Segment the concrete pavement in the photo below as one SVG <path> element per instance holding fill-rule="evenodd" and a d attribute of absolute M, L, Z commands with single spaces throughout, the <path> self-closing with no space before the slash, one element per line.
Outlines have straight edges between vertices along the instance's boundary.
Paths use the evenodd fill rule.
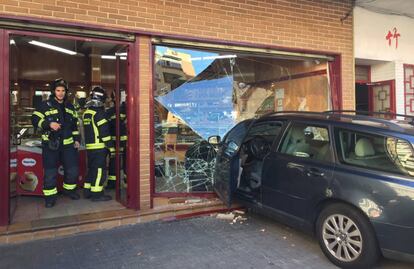
<path fill-rule="evenodd" d="M 154 222 L 83 234 L 50 240 L 42 240 L 13 245 L 6 245 L 0 246 L 0 268 L 66 268 L 146 268 L 238 268 L 284 268 L 288 269 L 305 268 L 323 269 L 328 268 L 336 268 L 323 255 L 316 241 L 311 237 L 288 227 L 263 217 L 249 214 L 246 220 L 230 224 L 230 220 L 223 220 L 212 217 L 204 217 L 174 221 Z M 413 264 L 382 260 L 377 268 L 387 269 L 396 268 L 404 269 L 413 268 Z"/>

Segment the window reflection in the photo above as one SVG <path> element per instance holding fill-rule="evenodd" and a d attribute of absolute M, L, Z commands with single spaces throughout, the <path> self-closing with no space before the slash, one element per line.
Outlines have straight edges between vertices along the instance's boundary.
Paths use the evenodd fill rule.
<path fill-rule="evenodd" d="M 329 97 L 327 73 L 327 61 L 312 59 L 247 55 L 224 51 L 207 51 L 156 46 L 155 61 L 155 76 L 156 86 L 154 94 L 155 162 L 156 192 L 185 192 L 212 191 L 213 172 L 217 145 L 208 144 L 209 136 L 223 136 L 240 121 L 271 112 L 285 110 L 320 111 L 329 109 Z"/>

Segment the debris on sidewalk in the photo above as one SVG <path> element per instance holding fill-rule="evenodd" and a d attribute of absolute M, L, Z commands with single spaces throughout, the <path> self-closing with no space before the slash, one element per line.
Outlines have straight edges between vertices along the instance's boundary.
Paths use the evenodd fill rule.
<path fill-rule="evenodd" d="M 220 213 L 216 215 L 216 218 L 219 219 L 228 220 L 230 221 L 229 224 L 232 225 L 236 223 L 244 224 L 242 223 L 247 220 L 247 218 L 240 215 L 244 215 L 245 213 L 245 211 L 241 210 L 233 210 L 232 212 L 226 213 Z"/>
<path fill-rule="evenodd" d="M 241 217 L 243 216 L 238 216 L 234 218 L 232 222 L 235 223 L 238 221 L 242 224 L 243 222 L 244 221 L 248 219 L 246 218 Z"/>
<path fill-rule="evenodd" d="M 233 213 L 243 215 L 245 214 L 245 211 L 241 210 L 234 210 Z"/>
<path fill-rule="evenodd" d="M 218 219 L 229 220 L 233 220 L 235 216 L 233 213 L 221 213 L 217 214 L 216 218 Z"/>

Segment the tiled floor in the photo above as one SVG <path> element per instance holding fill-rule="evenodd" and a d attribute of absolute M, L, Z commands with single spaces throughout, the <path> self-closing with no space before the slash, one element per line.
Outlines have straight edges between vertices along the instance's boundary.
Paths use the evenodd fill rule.
<path fill-rule="evenodd" d="M 80 200 L 72 200 L 62 195 L 59 195 L 56 205 L 52 208 L 45 208 L 44 204 L 44 200 L 42 197 L 24 196 L 16 197 L 16 208 L 13 213 L 11 223 L 27 222 L 36 220 L 53 218 L 67 216 L 71 216 L 89 213 L 93 213 L 114 210 L 124 209 L 125 207 L 114 199 L 106 202 L 92 202 L 89 200 L 81 198 Z M 115 195 L 114 191 L 110 192 L 105 192 L 114 198 Z"/>

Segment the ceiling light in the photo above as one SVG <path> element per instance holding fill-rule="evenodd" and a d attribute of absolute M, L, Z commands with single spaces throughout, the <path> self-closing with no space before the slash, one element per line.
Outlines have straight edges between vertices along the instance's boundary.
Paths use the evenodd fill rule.
<path fill-rule="evenodd" d="M 110 59 L 115 60 L 116 58 L 116 56 L 112 55 L 101 55 L 101 58 L 104 59 Z"/>
<path fill-rule="evenodd" d="M 29 42 L 30 44 L 46 48 L 57 51 L 71 55 L 76 55 L 77 53 L 73 51 L 69 50 L 59 47 L 45 43 L 33 40 Z"/>
<path fill-rule="evenodd" d="M 115 60 L 116 58 L 116 56 L 114 55 L 101 55 L 101 58 L 104 59 L 108 59 Z M 118 58 L 122 59 L 120 60 L 126 60 L 126 57 L 123 56 Z"/>
<path fill-rule="evenodd" d="M 15 45 L 16 44 L 14 39 L 10 39 L 10 45 Z"/>

